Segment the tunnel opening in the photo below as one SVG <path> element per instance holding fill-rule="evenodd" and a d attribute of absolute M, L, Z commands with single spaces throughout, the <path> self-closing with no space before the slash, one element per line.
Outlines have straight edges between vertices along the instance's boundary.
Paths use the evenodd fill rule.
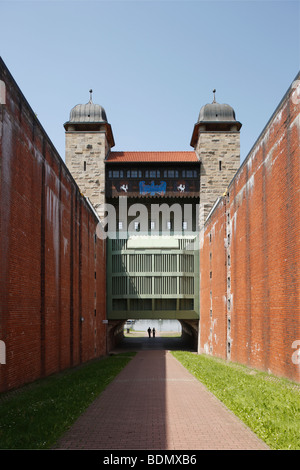
<path fill-rule="evenodd" d="M 109 320 L 107 326 L 107 350 L 109 354 L 114 351 L 127 350 L 156 349 L 179 350 L 187 350 L 197 352 L 198 348 L 198 320 L 160 319 L 143 319 Z"/>

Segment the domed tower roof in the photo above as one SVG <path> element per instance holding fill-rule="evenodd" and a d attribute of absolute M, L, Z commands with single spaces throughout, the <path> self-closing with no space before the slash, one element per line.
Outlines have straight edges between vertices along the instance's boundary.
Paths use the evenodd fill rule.
<path fill-rule="evenodd" d="M 218 121 L 225 122 L 235 122 L 236 120 L 234 111 L 232 107 L 227 104 L 220 104 L 214 101 L 213 103 L 204 105 L 201 109 L 199 115 L 198 122 L 213 122 Z"/>
<path fill-rule="evenodd" d="M 70 115 L 69 123 L 92 123 L 107 122 L 107 118 L 106 113 L 103 107 L 97 104 L 94 104 L 92 100 L 92 90 L 90 90 L 90 101 L 86 104 L 79 104 L 72 108 Z"/>
<path fill-rule="evenodd" d="M 71 109 L 69 119 L 64 125 L 64 127 L 67 132 L 82 131 L 100 131 L 100 129 L 105 129 L 107 134 L 107 138 L 112 148 L 115 145 L 111 127 L 112 126 L 108 123 L 106 113 L 103 107 L 97 104 L 93 103 L 92 98 L 92 90 L 90 90 L 90 99 L 88 103 L 84 104 L 78 104 Z"/>
<path fill-rule="evenodd" d="M 239 121 L 236 120 L 235 111 L 230 105 L 217 103 L 215 99 L 215 94 L 216 90 L 213 90 L 214 96 L 213 102 L 205 105 L 201 109 L 199 115 L 198 120 L 194 127 L 193 135 L 191 141 L 191 146 L 194 147 L 198 139 L 198 134 L 200 130 L 204 131 L 218 131 L 235 132 L 239 131 L 242 125 Z"/>

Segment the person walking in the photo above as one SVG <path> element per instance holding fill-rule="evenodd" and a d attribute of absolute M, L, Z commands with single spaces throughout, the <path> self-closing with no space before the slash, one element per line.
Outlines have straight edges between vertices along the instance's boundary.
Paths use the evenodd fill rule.
<path fill-rule="evenodd" d="M 155 329 L 154 327 L 152 331 L 153 333 L 153 337 L 155 337 Z"/>
<path fill-rule="evenodd" d="M 151 328 L 149 327 L 147 331 L 148 331 L 148 335 L 150 339 L 151 336 Z"/>

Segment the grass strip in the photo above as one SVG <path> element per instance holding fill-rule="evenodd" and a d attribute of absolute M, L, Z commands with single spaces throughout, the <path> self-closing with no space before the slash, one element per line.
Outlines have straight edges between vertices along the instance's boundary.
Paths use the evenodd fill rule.
<path fill-rule="evenodd" d="M 61 435 L 65 432 L 117 375 L 131 359 L 135 353 L 125 353 L 105 357 L 80 366 L 40 380 L 16 390 L 0 395 L 0 449 L 45 449 L 53 447 Z"/>
<path fill-rule="evenodd" d="M 260 438 L 273 450 L 300 450 L 300 385 L 285 379 L 279 378 L 266 373 L 251 369 L 245 366 L 206 356 L 182 351 L 174 351 L 173 355 L 201 382 Z"/>

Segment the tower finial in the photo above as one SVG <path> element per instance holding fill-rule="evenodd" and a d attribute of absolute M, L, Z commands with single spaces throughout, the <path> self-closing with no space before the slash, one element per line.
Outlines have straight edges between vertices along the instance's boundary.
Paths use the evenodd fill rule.
<path fill-rule="evenodd" d="M 90 94 L 90 102 L 92 102 L 92 94 L 93 90 L 91 89 L 89 90 Z"/>
<path fill-rule="evenodd" d="M 216 103 L 215 97 L 216 89 L 213 89 L 214 98 L 213 99 L 213 103 Z"/>

